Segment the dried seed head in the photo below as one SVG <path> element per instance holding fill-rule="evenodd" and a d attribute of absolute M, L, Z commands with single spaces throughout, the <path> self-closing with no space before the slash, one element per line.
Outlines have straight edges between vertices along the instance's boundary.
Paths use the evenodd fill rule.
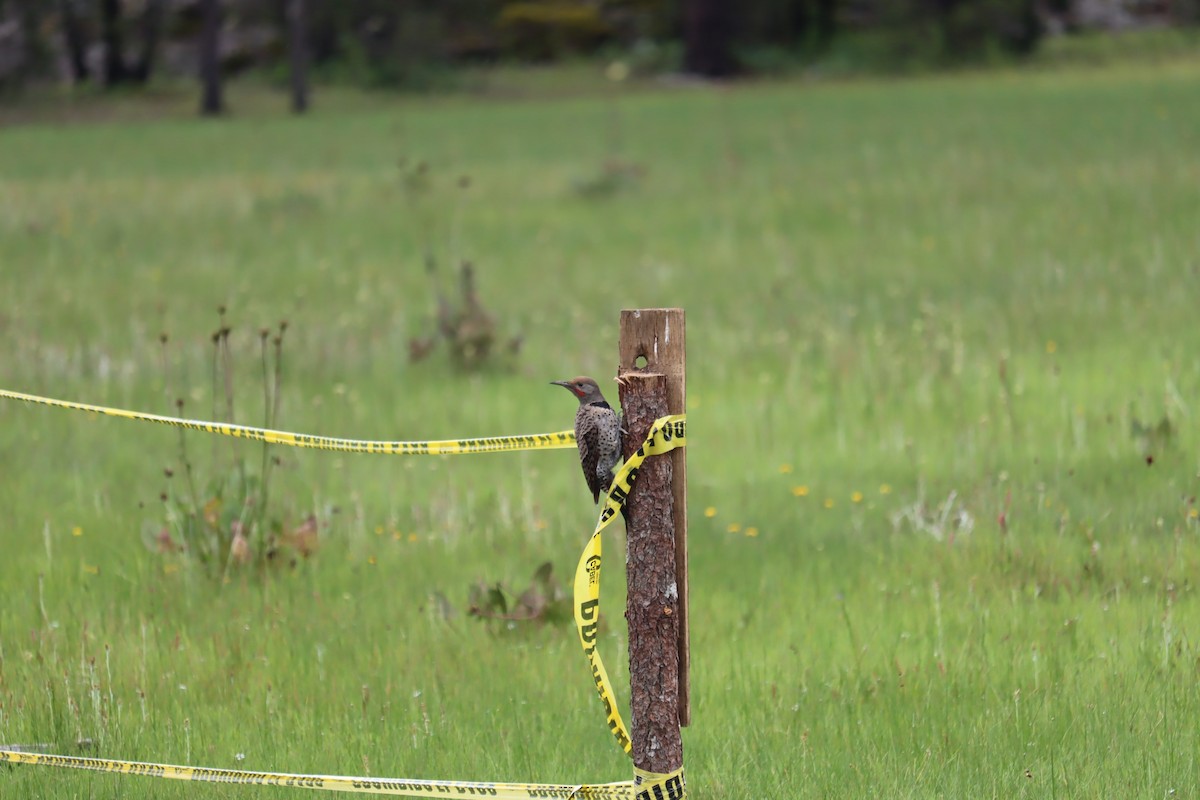
<path fill-rule="evenodd" d="M 281 321 L 279 325 L 279 329 L 281 334 L 286 332 L 289 324 L 287 319 Z"/>
<path fill-rule="evenodd" d="M 166 344 L 168 341 L 168 334 L 165 332 L 161 332 L 159 338 L 160 344 Z"/>
<path fill-rule="evenodd" d="M 162 492 L 161 494 L 160 492 L 160 501 L 165 502 L 168 500 L 168 496 L 166 492 Z"/>
<path fill-rule="evenodd" d="M 177 409 L 183 410 L 185 403 L 184 399 L 180 397 L 176 399 L 176 404 Z"/>
<path fill-rule="evenodd" d="M 166 478 L 172 478 L 174 473 L 172 469 L 168 467 L 169 468 L 164 468 L 164 474 Z"/>
<path fill-rule="evenodd" d="M 265 341 L 270 335 L 270 331 L 265 327 L 260 329 L 260 338 Z"/>

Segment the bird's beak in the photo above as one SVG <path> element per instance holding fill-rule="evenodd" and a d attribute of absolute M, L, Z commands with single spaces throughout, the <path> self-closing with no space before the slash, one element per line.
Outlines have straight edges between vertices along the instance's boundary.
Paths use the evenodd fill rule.
<path fill-rule="evenodd" d="M 552 381 L 549 385 L 556 385 L 561 386 L 565 388 L 570 388 L 568 381 Z"/>

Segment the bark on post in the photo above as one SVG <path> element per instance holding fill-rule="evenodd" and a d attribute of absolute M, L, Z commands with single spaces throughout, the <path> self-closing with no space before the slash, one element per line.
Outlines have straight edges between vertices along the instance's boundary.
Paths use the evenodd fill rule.
<path fill-rule="evenodd" d="M 627 574 L 628 590 L 626 614 L 629 634 L 631 725 L 632 757 L 637 768 L 658 773 L 669 773 L 682 766 L 682 746 L 678 709 L 679 671 L 678 667 L 679 597 L 676 579 L 673 520 L 672 465 L 668 457 L 659 456 L 648 458 L 640 468 L 628 498 Z M 625 426 L 624 455 L 627 459 L 637 450 L 657 418 L 667 414 L 666 377 L 655 373 L 626 373 L 620 392 Z"/>
<path fill-rule="evenodd" d="M 689 722 L 687 699 L 686 461 L 685 448 L 645 460 L 630 492 L 627 552 L 628 601 L 626 614 L 629 626 L 632 754 L 637 768 L 665 774 L 682 767 L 681 725 Z M 656 418 L 684 411 L 684 321 L 682 309 L 646 309 L 622 311 L 620 350 L 621 401 L 625 431 L 623 454 L 627 458 L 638 449 Z"/>
<path fill-rule="evenodd" d="M 625 376 L 642 371 L 660 373 L 666 376 L 668 414 L 681 414 L 686 412 L 686 346 L 685 315 L 682 308 L 627 310 L 621 311 L 619 375 Z M 685 727 L 691 724 L 690 703 L 690 636 L 689 632 L 686 467 L 687 448 L 673 450 L 666 456 L 673 466 L 672 480 L 675 568 L 680 606 L 678 610 L 679 628 L 679 724 Z"/>

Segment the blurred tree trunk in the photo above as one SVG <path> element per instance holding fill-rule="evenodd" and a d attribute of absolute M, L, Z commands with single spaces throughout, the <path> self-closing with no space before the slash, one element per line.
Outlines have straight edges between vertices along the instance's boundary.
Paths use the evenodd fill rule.
<path fill-rule="evenodd" d="M 795 0 L 786 7 L 784 22 L 780 27 L 784 28 L 780 33 L 787 44 L 792 45 L 798 43 L 803 44 L 808 40 L 812 24 L 812 18 L 808 0 Z"/>
<path fill-rule="evenodd" d="M 735 21 L 734 0 L 686 0 L 684 25 L 685 41 L 684 70 L 689 73 L 712 78 L 728 77 L 736 72 L 736 63 L 732 51 Z"/>
<path fill-rule="evenodd" d="M 72 81 L 77 84 L 87 82 L 91 76 L 86 54 L 87 45 L 83 28 L 79 18 L 76 12 L 74 0 L 59 0 L 58 7 L 65 48 L 67 55 Z"/>
<path fill-rule="evenodd" d="M 305 12 L 305 0 L 289 0 L 287 17 L 290 58 L 291 84 L 291 104 L 293 112 L 298 114 L 306 112 L 309 105 L 309 86 L 308 79 L 309 57 L 307 42 L 307 20 Z"/>
<path fill-rule="evenodd" d="M 222 13 L 220 0 L 202 0 L 203 24 L 199 46 L 199 70 L 202 87 L 202 95 L 200 113 L 205 116 L 219 116 L 224 110 L 222 94 L 220 55 L 220 33 L 222 21 Z"/>
<path fill-rule="evenodd" d="M 329 10 L 326 3 L 319 3 L 311 12 L 313 19 L 311 46 L 311 55 L 314 63 L 325 63 L 339 56 L 342 52 L 342 45 L 343 27 L 341 16 Z"/>
<path fill-rule="evenodd" d="M 100 0 L 101 22 L 101 35 L 105 50 L 104 59 L 104 81 L 107 86 L 115 86 L 127 81 L 129 74 L 124 58 L 120 0 Z"/>
<path fill-rule="evenodd" d="M 152 74 L 161 30 L 163 11 L 163 0 L 146 0 L 142 14 L 141 23 L 142 45 L 138 58 L 130 72 L 130 79 L 138 83 L 146 83 Z"/>
<path fill-rule="evenodd" d="M 954 10 L 959 0 L 934 0 L 931 4 L 936 25 L 940 38 L 943 55 L 952 57 L 960 54 L 963 45 L 953 25 Z"/>
<path fill-rule="evenodd" d="M 831 42 L 837 32 L 837 10 L 838 0 L 816 0 L 815 25 L 815 43 L 818 48 L 825 49 Z"/>
<path fill-rule="evenodd" d="M 49 48 L 40 33 L 45 12 L 44 3 L 37 0 L 14 0 L 8 3 L 0 2 L 0 22 L 8 22 L 5 16 L 12 14 L 19 31 L 20 52 L 17 56 L 16 70 L 5 83 L 12 86 L 19 85 L 45 68 L 50 59 Z"/>

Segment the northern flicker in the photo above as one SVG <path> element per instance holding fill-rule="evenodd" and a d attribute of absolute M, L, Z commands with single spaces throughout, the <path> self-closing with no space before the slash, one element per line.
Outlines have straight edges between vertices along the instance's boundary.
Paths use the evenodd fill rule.
<path fill-rule="evenodd" d="M 614 474 L 614 469 L 621 456 L 621 415 L 608 404 L 595 380 L 585 375 L 568 380 L 551 382 L 570 390 L 580 400 L 574 425 L 579 456 L 587 485 L 597 503 L 602 492 L 607 492 Z M 627 510 L 623 505 L 622 512 L 627 517 Z"/>

